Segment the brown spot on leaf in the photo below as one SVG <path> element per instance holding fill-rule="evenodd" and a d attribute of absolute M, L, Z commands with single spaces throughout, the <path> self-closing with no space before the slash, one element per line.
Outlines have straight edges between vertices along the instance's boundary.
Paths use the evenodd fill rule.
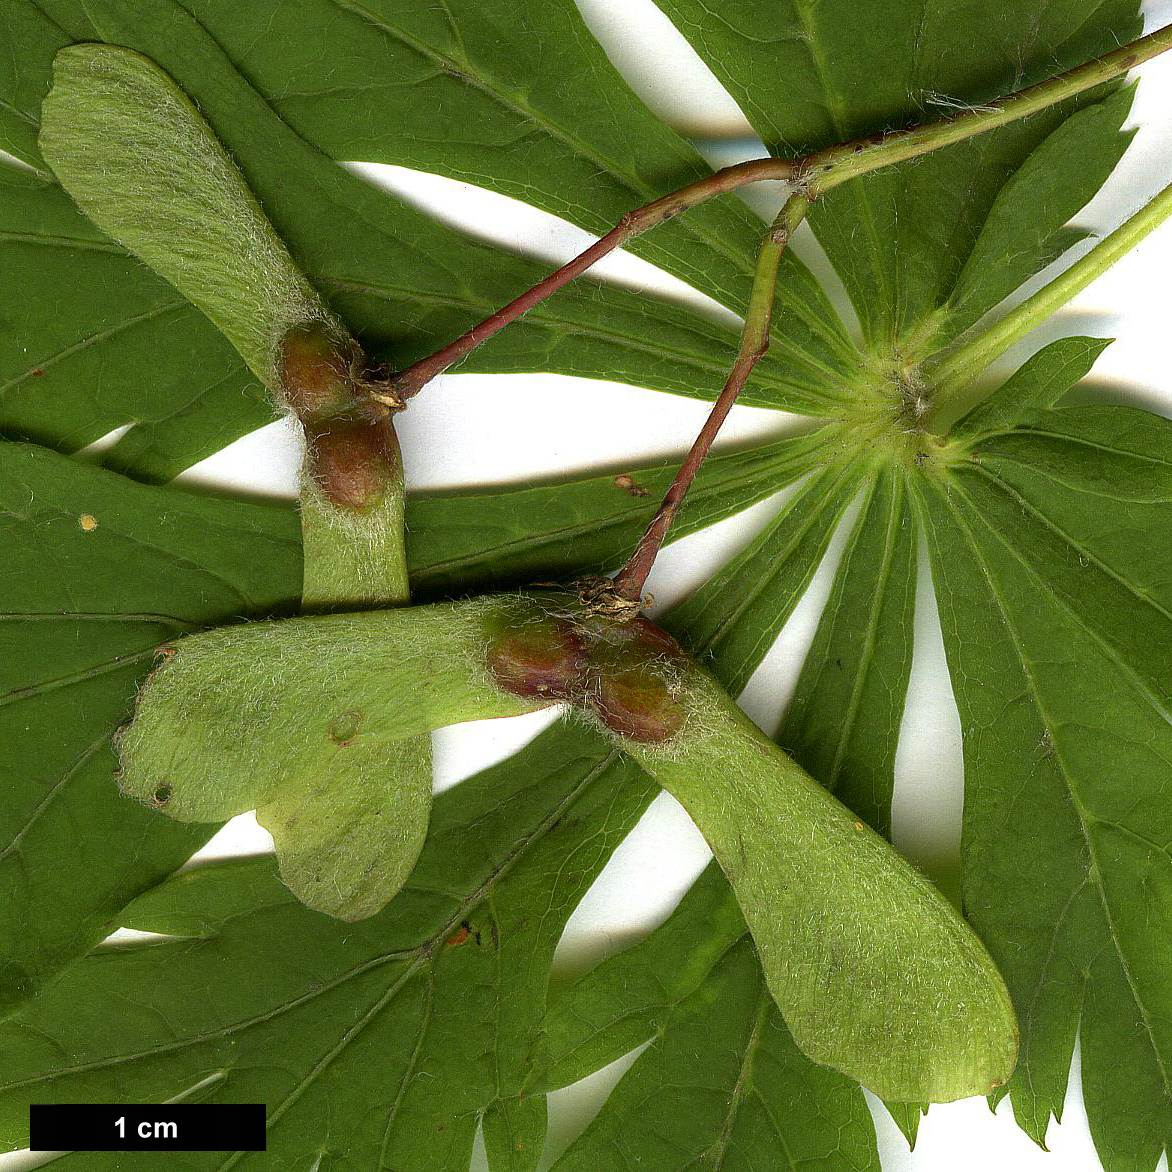
<path fill-rule="evenodd" d="M 648 489 L 637 484 L 631 476 L 627 474 L 622 474 L 615 476 L 614 481 L 615 486 L 625 491 L 633 497 L 641 498 L 651 495 Z"/>
<path fill-rule="evenodd" d="M 457 931 L 450 937 L 446 940 L 446 946 L 451 947 L 457 946 L 465 942 L 472 933 L 468 924 L 462 923 Z"/>
<path fill-rule="evenodd" d="M 98 527 L 98 523 L 95 517 L 91 514 L 85 513 L 78 516 L 78 523 L 81 529 L 86 532 L 92 532 Z"/>
<path fill-rule="evenodd" d="M 158 809 L 163 808 L 171 799 L 173 792 L 172 785 L 164 783 L 157 786 L 154 790 L 151 796 L 151 805 Z"/>

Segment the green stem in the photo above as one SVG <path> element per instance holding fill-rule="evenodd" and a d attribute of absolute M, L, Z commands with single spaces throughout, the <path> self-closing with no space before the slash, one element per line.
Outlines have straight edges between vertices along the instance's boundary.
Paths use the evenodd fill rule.
<path fill-rule="evenodd" d="M 934 412 L 971 384 L 973 380 L 997 358 L 1051 316 L 1144 239 L 1152 231 L 1172 215 L 1172 187 L 1171 183 L 1118 228 L 1103 239 L 1053 281 L 1008 312 L 988 329 L 946 353 L 928 374 L 934 388 L 932 395 Z"/>
<path fill-rule="evenodd" d="M 1172 26 L 1165 27 L 1107 54 L 991 104 L 963 112 L 957 116 L 867 140 L 860 140 L 831 147 L 808 156 L 800 168 L 812 199 L 849 180 L 987 132 L 1037 112 L 1125 74 L 1134 67 L 1172 48 Z"/>
<path fill-rule="evenodd" d="M 794 194 L 787 201 L 765 237 L 759 251 L 749 304 L 741 334 L 737 355 L 725 385 L 695 442 L 682 463 L 655 516 L 628 562 L 614 579 L 614 589 L 619 598 L 632 602 L 640 601 L 647 578 L 671 525 L 679 511 L 688 490 L 719 431 L 753 369 L 768 348 L 771 317 L 781 257 L 790 237 L 808 212 L 809 201 L 804 195 Z"/>
<path fill-rule="evenodd" d="M 417 394 L 429 381 L 633 237 L 714 197 L 761 180 L 790 181 L 796 192 L 812 200 L 848 180 L 986 132 L 1029 115 L 1119 76 L 1172 47 L 1171 25 L 1058 76 L 988 105 L 945 119 L 875 138 L 850 141 L 792 161 L 770 157 L 731 166 L 625 215 L 615 227 L 578 256 L 441 349 L 393 375 L 389 383 L 401 402 Z"/>

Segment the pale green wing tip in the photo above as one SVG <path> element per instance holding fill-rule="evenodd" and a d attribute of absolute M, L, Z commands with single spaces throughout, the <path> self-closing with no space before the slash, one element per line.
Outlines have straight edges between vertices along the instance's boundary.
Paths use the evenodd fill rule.
<path fill-rule="evenodd" d="M 159 71 L 158 67 L 146 57 L 136 51 L 125 47 L 96 42 L 81 42 L 64 46 L 55 54 L 52 65 L 55 83 L 67 75 L 70 70 L 83 66 L 88 68 L 105 60 L 117 60 L 132 69 Z M 45 101 L 52 101 L 60 92 L 51 89 Z"/>
<path fill-rule="evenodd" d="M 984 1097 L 992 1094 L 1009 1080 L 1016 1066 L 1018 1047 L 1017 1031 L 1015 1023 L 1013 1030 L 982 1040 L 987 1052 L 959 1069 L 953 1068 L 954 1056 L 942 1055 L 943 1061 L 925 1073 L 929 1076 L 923 1081 L 891 1083 L 879 1091 L 865 1079 L 859 1078 L 862 1083 L 881 1097 L 893 1101 L 933 1103 L 946 1103 L 979 1096 Z"/>
<path fill-rule="evenodd" d="M 178 648 L 169 646 L 159 649 L 160 661 L 138 690 L 133 719 L 119 730 L 113 742 L 119 765 L 115 776 L 120 792 L 176 820 L 196 823 L 221 821 L 253 808 L 259 795 L 246 785 L 233 788 L 230 793 L 207 785 L 176 752 L 191 732 L 189 714 L 184 698 L 190 679 L 179 650 L 186 641 L 180 641 Z"/>
<path fill-rule="evenodd" d="M 281 878 L 301 903 L 339 920 L 354 922 L 376 914 L 396 895 L 411 874 L 425 842 L 432 799 L 431 737 L 422 735 L 339 758 L 340 765 L 310 786 L 294 782 L 272 802 L 257 810 L 257 821 L 272 833 Z"/>
<path fill-rule="evenodd" d="M 335 919 L 349 923 L 365 920 L 381 911 L 400 891 L 410 876 L 422 848 L 426 830 L 425 822 L 414 848 L 409 854 L 392 859 L 388 856 L 372 860 L 364 867 L 356 868 L 353 860 L 342 850 L 323 851 L 318 848 L 276 850 L 280 879 L 302 905 Z"/>
<path fill-rule="evenodd" d="M 276 344 L 292 324 L 327 319 L 331 317 L 270 224 L 241 171 L 191 98 L 152 60 L 130 49 L 85 42 L 62 49 L 53 60 L 53 85 L 42 103 L 41 152 L 62 186 L 94 224 L 169 282 L 224 333 L 256 376 L 272 390 L 280 383 L 274 365 Z"/>
<path fill-rule="evenodd" d="M 399 890 L 412 871 L 423 845 L 430 815 L 432 778 L 429 735 L 340 747 L 330 763 L 317 762 L 308 772 L 255 773 L 197 734 L 204 723 L 192 710 L 191 696 L 204 690 L 200 672 L 207 660 L 184 655 L 216 640 L 215 633 L 180 641 L 141 687 L 134 720 L 121 731 L 116 746 L 120 761 L 120 791 L 179 821 L 215 822 L 257 807 L 258 822 L 272 833 L 282 879 L 302 903 L 335 918 L 352 922 L 376 914 Z M 202 774 L 194 765 L 198 759 L 208 767 Z"/>
<path fill-rule="evenodd" d="M 118 730 L 112 743 L 118 761 L 115 779 L 122 795 L 140 802 L 179 821 L 198 822 L 217 821 L 217 815 L 188 805 L 185 787 L 176 792 L 174 779 L 164 763 L 166 754 L 161 748 L 174 743 L 180 731 L 170 718 L 174 714 L 164 698 L 162 703 L 155 703 L 157 675 L 168 666 L 164 660 L 139 687 L 133 719 Z"/>
<path fill-rule="evenodd" d="M 800 1038 L 794 1039 L 808 1056 L 845 1074 L 885 1101 L 901 1103 L 911 1102 L 941 1104 L 978 1096 L 987 1096 L 994 1093 L 1009 1080 L 1016 1066 L 1018 1045 L 1015 1028 L 1014 1033 L 986 1039 L 983 1043 L 988 1052 L 958 1067 L 954 1053 L 926 1056 L 919 1077 L 892 1077 L 886 1069 L 877 1072 L 867 1063 L 837 1063 L 818 1053 L 817 1047 L 803 1045 Z"/>
<path fill-rule="evenodd" d="M 965 1001 L 971 1007 L 966 1014 L 929 1014 L 901 1030 L 898 1022 L 892 1022 L 888 1045 L 869 1047 L 866 1052 L 849 1055 L 827 1044 L 824 1037 L 809 1035 L 800 1027 L 791 1029 L 800 1048 L 812 1059 L 850 1076 L 885 1101 L 901 1103 L 946 1103 L 977 1096 L 988 1096 L 1009 1080 L 1016 1066 L 1019 1046 L 1019 1031 L 1013 1007 L 1003 981 L 990 963 L 990 973 L 975 986 Z"/>
<path fill-rule="evenodd" d="M 623 746 L 683 804 L 709 842 L 729 879 L 755 943 L 768 987 L 797 1045 L 812 1059 L 852 1077 L 887 1101 L 942 1102 L 988 1093 L 1012 1074 L 1017 1046 L 1013 1009 L 1002 977 L 979 939 L 932 885 L 751 724 L 711 676 L 697 669 L 688 676 L 695 728 L 686 728 L 667 749 Z"/>
<path fill-rule="evenodd" d="M 80 101 L 84 104 L 90 96 L 86 87 L 100 74 L 113 72 L 114 66 L 123 78 L 134 75 L 154 86 L 164 84 L 173 98 L 181 101 L 197 113 L 195 106 L 158 65 L 143 54 L 125 47 L 94 42 L 85 42 L 65 46 L 55 54 L 52 65 L 53 83 L 42 104 L 42 119 L 38 139 L 46 159 L 56 171 L 58 160 L 54 159 L 58 146 L 65 146 L 73 135 L 74 130 L 69 119 L 72 101 Z M 87 113 L 83 105 L 79 112 Z"/>

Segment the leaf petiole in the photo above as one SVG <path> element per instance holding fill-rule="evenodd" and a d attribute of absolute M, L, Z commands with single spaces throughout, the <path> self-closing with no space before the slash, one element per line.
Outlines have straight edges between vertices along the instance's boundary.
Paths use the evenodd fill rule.
<path fill-rule="evenodd" d="M 808 156 L 798 164 L 812 199 L 847 181 L 976 136 L 1028 116 L 1119 77 L 1131 69 L 1172 48 L 1172 25 L 1155 31 L 1109 53 L 987 105 L 969 109 L 958 115 L 869 139 L 862 139 L 827 148 Z"/>
<path fill-rule="evenodd" d="M 989 328 L 945 354 L 930 374 L 934 387 L 932 396 L 933 414 L 949 402 L 996 359 L 1072 299 L 1137 245 L 1152 231 L 1172 215 L 1172 187 L 1170 183 L 1143 207 L 1071 265 L 1054 280 L 1010 310 Z"/>

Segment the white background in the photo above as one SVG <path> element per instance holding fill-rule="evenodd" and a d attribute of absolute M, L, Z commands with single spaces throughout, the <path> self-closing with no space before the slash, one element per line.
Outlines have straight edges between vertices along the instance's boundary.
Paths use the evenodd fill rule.
<path fill-rule="evenodd" d="M 708 404 L 617 384 L 546 375 L 492 376 L 455 374 L 438 379 L 399 420 L 409 486 L 419 488 L 514 482 L 598 467 L 632 466 L 685 451 L 706 416 Z M 946 881 L 955 874 L 962 798 L 959 719 L 947 683 L 941 638 L 922 565 L 914 662 L 897 763 L 893 834 L 896 845 L 930 874 Z M 1172 415 L 1172 380 L 1168 360 L 1172 223 L 1157 232 L 1000 364 L 1007 371 L 1052 337 L 1078 332 L 1115 337 L 1090 378 L 1126 390 L 1127 400 Z M 646 102 L 719 165 L 764 153 L 738 108 L 650 0 L 578 0 L 582 12 L 616 65 Z M 580 972 L 660 923 L 708 860 L 707 847 L 673 799 L 662 793 L 572 916 L 554 963 L 563 972 Z M 1077 1172 L 1099 1168 L 1082 1108 L 1077 1055 L 1062 1124 L 1051 1124 L 1046 1155 L 1015 1126 L 1008 1102 L 994 1116 L 981 1098 L 932 1108 L 913 1153 L 877 1102 L 872 1102 L 885 1172 L 962 1172 L 996 1166 L 1004 1172 Z M 460 183 L 386 166 L 356 166 L 365 177 L 475 234 L 557 265 L 581 250 L 591 239 L 555 217 Z M 1074 221 L 1083 227 L 1109 231 L 1172 178 L 1172 59 L 1171 55 L 1145 67 L 1131 122 L 1140 132 L 1102 193 Z M 279 422 L 239 441 L 181 476 L 180 481 L 294 497 L 300 456 L 293 428 Z M 742 704 L 767 731 L 777 727 L 827 595 L 841 541 L 835 541 L 805 598 L 742 696 Z M 648 582 L 659 611 L 684 596 L 757 533 L 785 499 L 782 493 L 727 521 L 668 547 Z M 517 749 L 552 718 L 542 715 L 445 729 L 436 734 L 437 788 L 446 788 Z M 550 1143 L 543 1168 L 580 1132 L 630 1061 L 629 1057 L 574 1087 L 550 1096 Z M 595 275 L 635 288 L 665 294 L 727 319 L 727 311 L 646 263 L 619 253 L 596 268 Z M 767 410 L 735 407 L 717 447 L 775 438 L 793 427 L 795 419 Z M 248 815 L 225 826 L 198 858 L 271 850 L 271 841 Z M 1172 0 L 1148 6 L 1147 30 L 1172 22 Z M 0 1161 L 5 1172 L 41 1161 L 15 1154 Z M 766 215 L 776 203 L 756 188 L 748 199 Z M 794 246 L 804 258 L 813 256 L 804 228 Z M 473 1167 L 485 1167 L 479 1149 Z"/>

